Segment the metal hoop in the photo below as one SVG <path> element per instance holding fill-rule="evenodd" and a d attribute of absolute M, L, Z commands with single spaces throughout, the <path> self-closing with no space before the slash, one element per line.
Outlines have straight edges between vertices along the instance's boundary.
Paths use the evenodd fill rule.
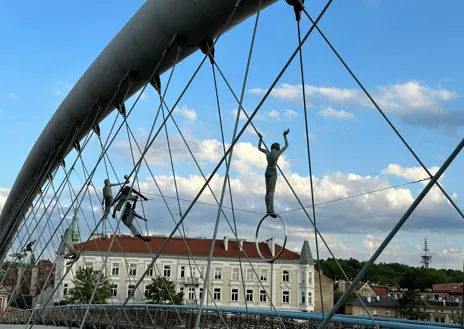
<path fill-rule="evenodd" d="M 261 252 L 259 247 L 258 238 L 259 231 L 260 227 L 265 219 L 269 216 L 271 215 L 267 214 L 260 220 L 260 221 L 257 227 L 256 233 L 255 236 L 255 242 L 257 251 L 260 257 L 265 261 L 269 263 L 271 263 L 278 259 L 281 255 L 285 248 L 287 241 L 287 229 L 285 221 L 283 220 L 279 214 L 275 214 L 279 219 L 281 222 L 284 228 L 285 236 L 283 244 L 278 254 L 274 257 L 270 259 L 264 257 Z"/>

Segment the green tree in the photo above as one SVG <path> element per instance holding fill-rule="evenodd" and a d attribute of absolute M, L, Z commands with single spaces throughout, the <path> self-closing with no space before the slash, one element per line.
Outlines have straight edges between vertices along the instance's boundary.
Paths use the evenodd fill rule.
<path fill-rule="evenodd" d="M 334 305 L 336 304 L 343 294 L 344 293 L 336 291 L 335 293 L 334 291 Z M 356 294 L 353 290 L 348 296 L 347 302 L 348 301 L 350 301 L 356 298 L 357 298 Z"/>
<path fill-rule="evenodd" d="M 428 316 L 420 311 L 425 307 L 425 303 L 415 291 L 407 291 L 399 301 L 399 310 L 401 317 L 406 318 L 412 320 L 423 320 L 428 319 Z"/>
<path fill-rule="evenodd" d="M 68 300 L 65 302 L 80 304 L 84 303 L 88 304 L 90 302 L 91 298 L 96 282 L 98 281 L 99 271 L 84 267 L 81 267 L 77 269 L 73 283 L 74 287 L 70 289 L 69 294 Z M 110 297 L 110 285 L 109 281 L 106 276 L 102 274 L 96 291 L 94 297 L 92 301 L 93 304 L 105 304 L 107 299 Z"/>
<path fill-rule="evenodd" d="M 174 304 L 178 305 L 182 304 L 183 298 L 183 293 L 177 293 L 175 289 L 175 283 L 166 278 L 162 277 L 158 277 L 156 278 L 152 278 L 152 282 L 146 287 L 146 291 L 145 296 L 149 299 L 151 303 L 158 304 Z"/>

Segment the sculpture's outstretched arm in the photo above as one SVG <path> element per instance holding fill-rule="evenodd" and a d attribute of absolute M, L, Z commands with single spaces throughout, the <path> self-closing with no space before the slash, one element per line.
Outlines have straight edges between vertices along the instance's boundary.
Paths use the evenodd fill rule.
<path fill-rule="evenodd" d="M 264 148 L 262 146 L 263 141 L 262 140 L 262 135 L 259 133 L 258 132 L 259 139 L 260 137 L 258 145 L 258 150 L 265 154 L 267 154 L 267 150 Z"/>
<path fill-rule="evenodd" d="M 287 148 L 288 148 L 289 144 L 287 138 L 287 134 L 289 133 L 289 129 L 287 129 L 283 134 L 285 143 L 284 148 L 283 146 L 281 150 L 280 150 L 278 154 L 279 156 L 283 153 L 284 153 Z"/>

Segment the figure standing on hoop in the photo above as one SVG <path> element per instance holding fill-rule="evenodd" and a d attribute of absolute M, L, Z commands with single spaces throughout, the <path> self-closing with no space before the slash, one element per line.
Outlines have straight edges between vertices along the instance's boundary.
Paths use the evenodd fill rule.
<path fill-rule="evenodd" d="M 125 187 L 120 190 L 113 203 L 115 205 L 112 216 L 114 219 L 116 216 L 116 212 L 121 210 L 123 206 L 126 201 L 137 201 L 139 196 L 140 197 L 146 201 L 149 199 L 136 190 L 126 185 Z"/>
<path fill-rule="evenodd" d="M 130 182 L 129 178 L 126 174 L 125 177 L 124 175 L 125 181 L 121 183 L 115 183 L 111 184 L 109 180 L 110 179 L 105 179 L 104 182 L 103 193 L 103 197 L 102 206 L 104 206 L 104 214 L 103 219 L 107 219 L 108 216 L 111 208 L 113 204 L 113 196 L 111 187 L 116 186 L 127 184 Z"/>
<path fill-rule="evenodd" d="M 286 129 L 283 134 L 285 142 L 285 146 L 280 150 L 280 144 L 276 142 L 271 145 L 271 150 L 269 151 L 262 147 L 263 140 L 262 139 L 262 135 L 258 132 L 259 140 L 258 149 L 266 155 L 267 162 L 267 166 L 265 174 L 266 192 L 265 198 L 266 206 L 266 210 L 267 214 L 274 218 L 278 217 L 277 216 L 274 210 L 274 195 L 276 186 L 277 178 L 277 163 L 278 159 L 283 152 L 287 149 L 288 143 L 287 136 L 289 132 L 289 129 Z"/>

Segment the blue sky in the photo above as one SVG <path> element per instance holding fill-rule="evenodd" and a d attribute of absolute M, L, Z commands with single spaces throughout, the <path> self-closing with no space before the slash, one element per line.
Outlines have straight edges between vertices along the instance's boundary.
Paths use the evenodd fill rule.
<path fill-rule="evenodd" d="M 462 66 L 463 43 L 459 42 L 463 30 L 459 15 L 464 5 L 457 1 L 442 7 L 430 0 L 422 3 L 375 0 L 334 1 L 319 26 L 428 167 L 439 166 L 458 143 L 464 132 Z M 141 5 L 143 1 L 100 1 L 25 3 L 0 0 L 0 36 L 6 46 L 0 53 L 2 77 L 0 81 L 0 115 L 3 125 L 0 135 L 3 154 L 0 187 L 7 192 L 34 142 L 60 103 L 88 66 Z M 423 178 L 419 165 L 379 114 L 370 106 L 353 80 L 315 30 L 303 48 L 306 86 L 310 105 L 309 116 L 314 175 L 318 178 L 320 195 L 314 194 L 320 201 Z M 367 258 L 408 206 L 408 197 L 401 189 L 390 195 L 384 194 L 369 201 L 347 201 L 321 210 L 320 222 L 337 256 Z M 282 143 L 282 130 L 290 128 L 290 146 L 281 163 L 309 205 L 303 114 L 300 97 L 301 83 L 298 62 L 294 61 L 254 121 L 269 144 L 276 140 Z M 418 247 L 427 236 L 437 265 L 459 267 L 461 260 L 463 222 L 435 190 L 432 202 L 422 208 L 395 240 L 384 260 L 401 261 L 417 265 Z M 283 0 L 262 12 L 244 105 L 251 112 L 297 45 L 296 27 L 292 10 Z M 200 155 L 203 170 L 210 172 L 217 160 L 215 152 L 222 151 L 214 142 L 220 139 L 211 68 L 205 65 L 180 104 L 181 111 L 174 115 Z M 236 167 L 232 171 L 238 200 L 243 200 L 241 208 L 262 210 L 264 203 L 260 195 L 262 168 L 260 154 L 254 149 L 257 145 L 257 136 L 247 132 L 242 138 Z M 216 60 L 235 90 L 239 95 L 254 21 L 250 19 L 222 37 L 216 48 Z M 152 90 L 148 90 L 129 121 L 140 141 L 144 141 L 143 130 L 148 131 L 159 102 Z M 179 145 L 175 173 L 181 177 L 182 195 L 191 200 L 200 185 L 189 176 L 199 174 Z M 198 52 L 179 64 L 166 100 L 171 106 L 202 58 Z M 462 154 L 450 168 L 442 182 L 461 208 L 463 191 L 461 175 L 464 159 Z M 232 111 L 238 107 L 219 78 L 221 106 L 226 132 L 226 142 L 230 143 L 234 119 Z M 153 154 L 152 170 L 161 179 L 166 178 L 166 195 L 175 195 L 169 180 L 171 172 L 165 161 L 167 154 L 160 144 Z M 126 136 L 120 135 L 110 155 L 120 173 L 131 170 Z M 297 248 L 308 235 L 309 223 L 300 212 L 287 220 L 293 228 L 292 248 Z M 198 235 L 211 235 L 215 211 L 200 208 L 192 216 L 191 227 L 208 217 L 208 230 Z M 290 194 L 282 188 L 277 190 L 276 201 L 281 209 L 298 207 Z M 324 5 L 324 1 L 311 1 L 307 9 L 314 19 Z M 168 232 L 172 224 L 163 221 L 163 225 L 152 223 L 149 230 Z M 243 232 L 247 232 L 246 221 L 256 222 L 259 218 L 242 216 Z M 416 196 L 422 184 L 405 187 L 412 196 Z M 175 146 L 181 144 L 171 123 L 169 129 Z M 93 160 L 99 147 L 93 143 L 87 156 Z M 152 216 L 154 220 L 166 217 L 167 210 Z M 306 18 L 302 20 L 303 33 L 310 27 Z M 105 134 L 111 120 L 101 125 Z M 103 180 L 104 171 L 99 171 L 96 180 Z M 140 179 L 146 178 L 149 172 L 142 170 Z M 146 207 L 162 207 L 154 202 Z M 153 188 L 147 181 L 146 189 Z"/>

